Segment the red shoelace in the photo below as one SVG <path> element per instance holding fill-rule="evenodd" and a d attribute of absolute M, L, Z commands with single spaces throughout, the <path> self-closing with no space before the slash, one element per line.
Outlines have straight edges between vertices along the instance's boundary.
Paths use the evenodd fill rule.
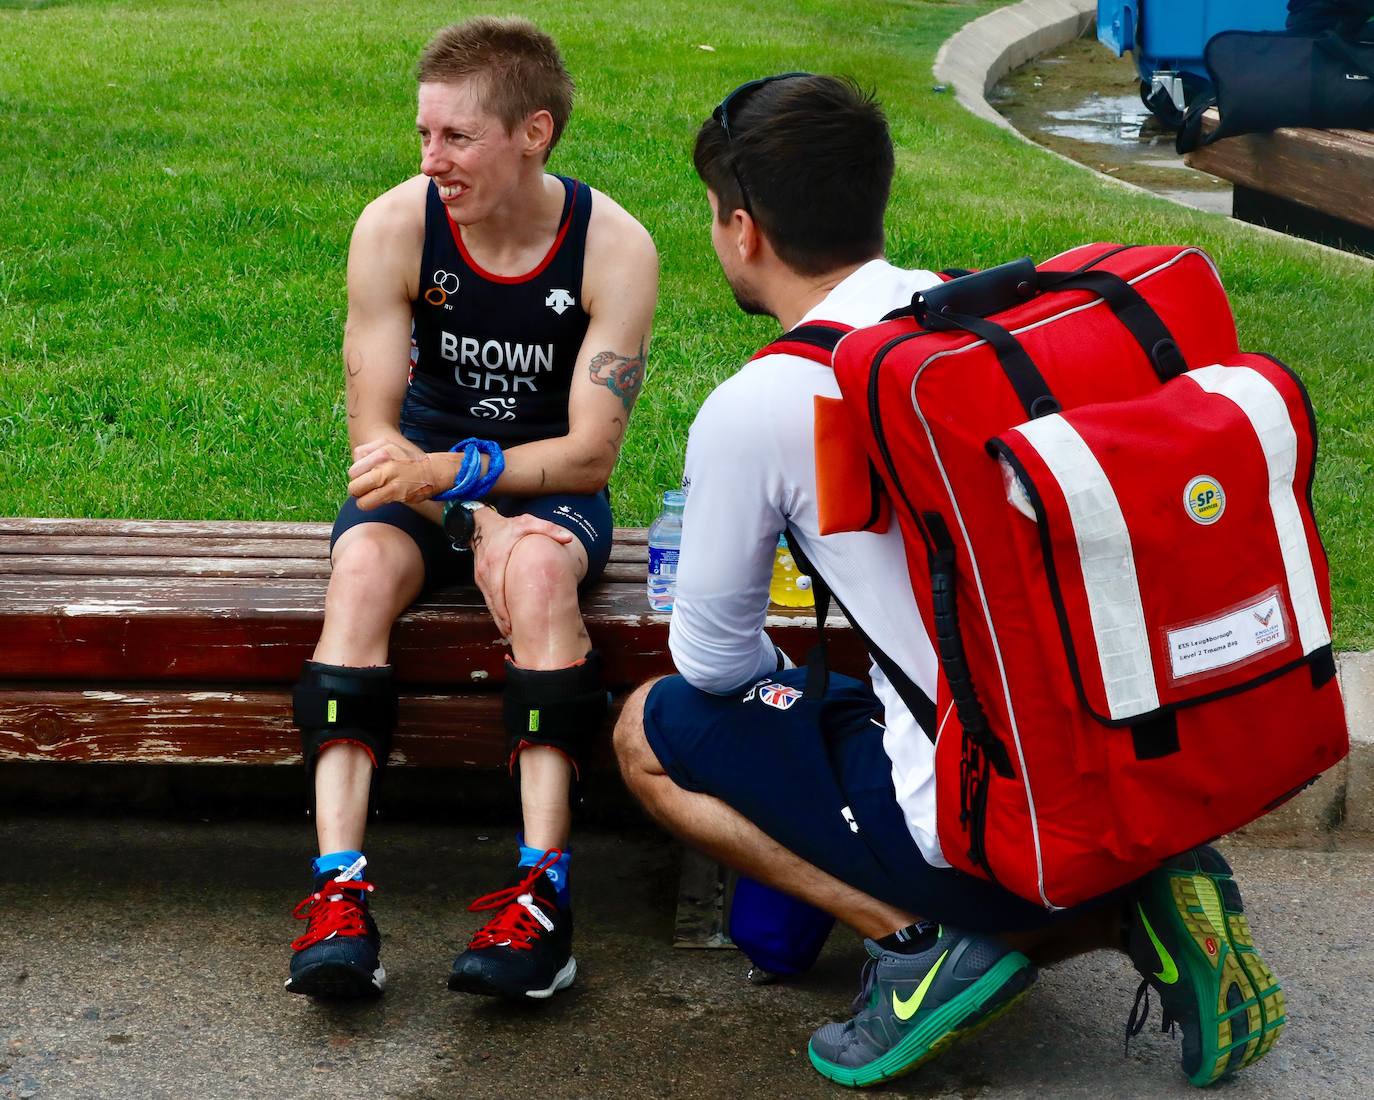
<path fill-rule="evenodd" d="M 359 880 L 351 880 L 346 883 L 330 882 L 302 900 L 293 911 L 293 918 L 308 921 L 306 931 L 292 943 L 293 950 L 299 951 L 334 936 L 364 936 L 368 931 L 362 901 L 364 895 L 375 890 L 372 884 Z"/>
<path fill-rule="evenodd" d="M 552 912 L 552 905 L 533 894 L 533 884 L 563 855 L 560 849 L 550 849 L 520 883 L 480 897 L 469 906 L 470 913 L 498 909 L 498 913 L 471 937 L 468 947 L 477 950 L 497 946 L 506 946 L 516 950 L 531 950 L 534 942 L 547 928 L 520 899 L 528 896 L 528 905 L 537 905 Z"/>

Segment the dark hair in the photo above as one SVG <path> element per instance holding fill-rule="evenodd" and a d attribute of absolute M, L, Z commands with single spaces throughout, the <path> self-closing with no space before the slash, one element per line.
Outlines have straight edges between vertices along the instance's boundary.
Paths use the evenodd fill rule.
<path fill-rule="evenodd" d="M 698 131 L 694 151 L 695 170 L 718 201 L 718 218 L 723 224 L 737 208 L 750 211 L 781 260 L 800 274 L 815 275 L 882 255 L 884 244 L 883 220 L 894 169 L 894 152 L 884 113 L 874 97 L 848 78 L 804 75 L 773 81 L 742 93 L 729 104 L 729 140 L 715 114 Z"/>
<path fill-rule="evenodd" d="M 574 87 L 554 39 L 527 20 L 516 17 L 479 17 L 449 26 L 438 32 L 426 47 L 418 64 L 418 82 L 452 82 L 475 76 L 481 77 L 480 98 L 485 108 L 501 120 L 509 135 L 528 116 L 540 110 L 548 110 L 554 123 L 549 152 L 556 145 L 571 114 Z"/>

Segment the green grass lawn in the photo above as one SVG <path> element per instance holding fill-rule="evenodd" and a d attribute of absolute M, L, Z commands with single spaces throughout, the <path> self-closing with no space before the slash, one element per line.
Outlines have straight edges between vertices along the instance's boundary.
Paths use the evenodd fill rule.
<path fill-rule="evenodd" d="M 1199 243 L 1214 255 L 1232 295 L 1245 347 L 1273 353 L 1297 368 L 1310 386 L 1323 431 L 1317 499 L 1334 568 L 1339 646 L 1374 646 L 1371 522 L 1363 497 L 1374 463 L 1371 268 L 1110 186 L 972 118 L 932 87 L 930 64 L 937 46 L 961 23 L 997 4 L 908 0 L 746 0 L 725 6 L 670 0 L 650 6 L 609 0 L 459 5 L 391 0 L 196 3 L 0 0 L 0 515 L 331 519 L 343 491 L 347 454 L 339 361 L 347 238 L 364 203 L 416 170 L 413 63 L 432 30 L 461 14 L 521 10 L 557 36 L 580 89 L 572 124 L 551 165 L 606 190 L 643 221 L 658 242 L 664 275 L 649 375 L 614 484 L 618 520 L 646 524 L 660 489 L 677 485 L 688 426 L 702 397 L 773 331 L 768 321 L 739 317 L 709 251 L 705 199 L 689 162 L 693 131 L 727 89 L 755 75 L 797 68 L 853 74 L 876 88 L 888 109 L 900 155 L 888 241 L 894 261 L 917 266 L 987 266 L 1022 254 L 1044 257 L 1086 240 Z"/>

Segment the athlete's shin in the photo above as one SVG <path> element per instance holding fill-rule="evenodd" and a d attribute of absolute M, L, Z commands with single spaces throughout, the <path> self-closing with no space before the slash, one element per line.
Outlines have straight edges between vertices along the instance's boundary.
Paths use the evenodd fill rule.
<path fill-rule="evenodd" d="M 530 847 L 544 850 L 567 847 L 571 823 L 570 794 L 573 771 L 570 760 L 556 749 L 544 746 L 528 746 L 519 755 L 519 786 L 525 842 Z"/>
<path fill-rule="evenodd" d="M 320 853 L 362 849 L 375 768 L 366 751 L 356 744 L 337 743 L 320 752 L 313 777 L 316 830 Z"/>

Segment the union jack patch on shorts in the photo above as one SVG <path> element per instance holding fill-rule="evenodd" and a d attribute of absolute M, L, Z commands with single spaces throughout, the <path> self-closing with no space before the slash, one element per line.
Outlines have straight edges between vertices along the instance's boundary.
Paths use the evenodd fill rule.
<path fill-rule="evenodd" d="M 776 709 L 785 711 L 804 695 L 801 690 L 770 681 L 761 681 L 752 687 L 743 698 L 744 703 L 751 701 L 757 696 L 761 702 Z"/>

